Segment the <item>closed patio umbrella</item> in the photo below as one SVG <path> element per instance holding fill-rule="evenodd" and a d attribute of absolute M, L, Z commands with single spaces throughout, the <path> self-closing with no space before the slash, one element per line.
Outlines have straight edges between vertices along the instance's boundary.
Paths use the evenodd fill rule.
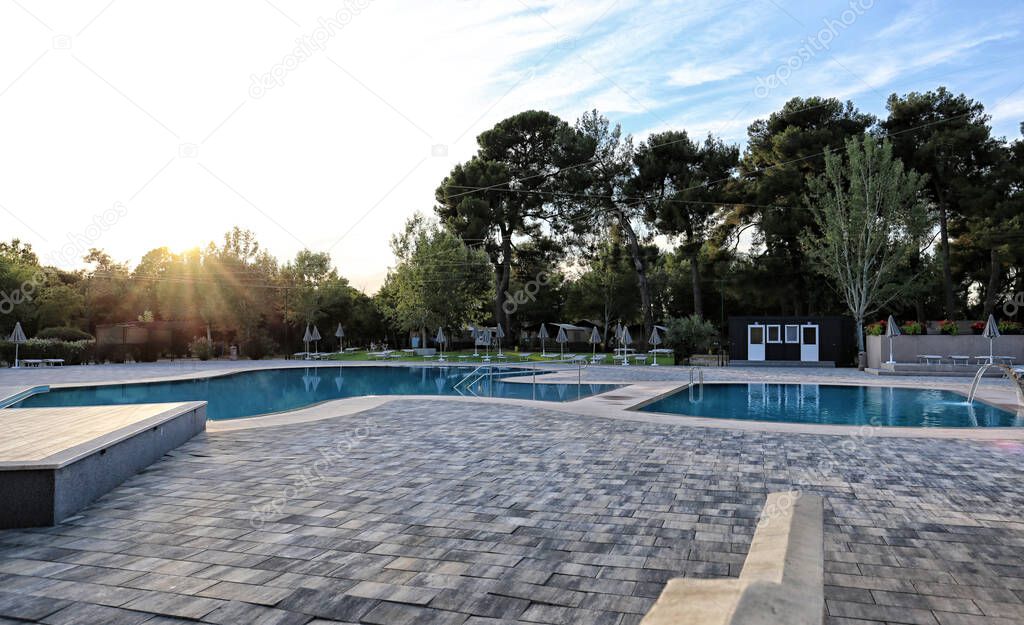
<path fill-rule="evenodd" d="M 339 322 L 336 330 L 335 335 L 339 340 L 339 352 L 344 352 L 343 344 L 343 340 L 345 336 L 345 333 L 341 323 Z"/>
<path fill-rule="evenodd" d="M 446 339 L 445 335 L 442 328 L 439 328 L 435 340 L 439 346 L 440 355 L 438 360 L 441 362 L 445 361 L 444 352 L 444 346 Z"/>
<path fill-rule="evenodd" d="M 632 342 L 632 338 L 629 332 L 628 327 L 623 327 L 622 330 L 620 341 L 623 347 L 623 366 L 628 366 L 628 355 L 626 350 Z"/>
<path fill-rule="evenodd" d="M 985 327 L 983 331 L 983 335 L 990 340 L 990 355 L 989 362 L 994 363 L 994 339 L 1000 336 L 997 324 L 992 314 L 990 314 Z"/>
<path fill-rule="evenodd" d="M 27 342 L 27 338 L 21 326 L 20 322 L 17 321 L 12 333 L 8 339 L 8 341 L 15 344 L 15 355 L 14 368 L 19 368 L 19 361 L 18 352 L 20 344 Z"/>
<path fill-rule="evenodd" d="M 564 360 L 564 346 L 568 341 L 567 335 L 563 326 L 559 326 L 559 330 L 556 336 L 555 340 L 560 346 L 560 357 Z"/>
<path fill-rule="evenodd" d="M 318 341 L 322 338 L 316 326 L 314 326 L 312 330 L 311 338 L 315 345 L 315 352 L 319 353 L 318 352 Z"/>
<path fill-rule="evenodd" d="M 478 348 L 479 343 L 478 340 L 478 330 L 475 325 L 470 324 L 469 328 L 472 342 L 473 342 L 474 350 L 473 357 L 479 357 Z"/>
<path fill-rule="evenodd" d="M 495 336 L 497 340 L 498 352 L 497 352 L 499 356 L 503 355 L 502 352 L 502 348 L 501 339 L 505 337 L 505 333 L 501 323 L 497 323 L 496 329 Z"/>
<path fill-rule="evenodd" d="M 485 346 L 485 357 L 489 358 L 489 350 L 492 340 L 491 328 L 479 328 L 477 335 L 477 345 L 481 344 Z"/>
<path fill-rule="evenodd" d="M 542 348 L 542 356 L 546 356 L 545 345 L 545 339 L 550 338 L 548 332 L 544 323 L 541 323 L 540 328 L 538 332 L 538 338 L 540 339 Z"/>
<path fill-rule="evenodd" d="M 312 336 L 309 323 L 307 324 L 305 330 L 303 338 L 304 348 L 304 357 L 308 357 L 308 346 L 311 341 L 312 343 Z"/>
<path fill-rule="evenodd" d="M 591 329 L 592 331 L 588 341 L 592 344 L 592 361 L 596 356 L 596 345 L 601 342 L 601 338 L 596 326 Z"/>
<path fill-rule="evenodd" d="M 659 334 L 657 326 L 655 326 L 649 339 L 649 343 L 655 347 L 654 356 L 654 361 L 652 366 L 658 366 L 657 358 L 658 356 L 657 349 L 660 344 L 662 344 L 662 339 Z"/>
<path fill-rule="evenodd" d="M 900 335 L 901 333 L 897 324 L 893 316 L 889 315 L 887 322 L 885 336 L 889 338 L 890 354 L 890 358 L 887 364 L 895 364 L 893 348 L 893 338 Z"/>

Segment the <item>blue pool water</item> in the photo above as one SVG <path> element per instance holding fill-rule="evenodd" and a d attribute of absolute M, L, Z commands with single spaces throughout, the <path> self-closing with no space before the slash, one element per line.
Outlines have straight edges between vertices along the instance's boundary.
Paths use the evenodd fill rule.
<path fill-rule="evenodd" d="M 485 378 L 468 389 L 454 389 L 454 385 L 473 370 L 466 367 L 422 367 L 400 366 L 374 367 L 345 366 L 339 367 L 295 368 L 260 370 L 202 379 L 58 389 L 28 397 L 13 407 L 46 407 L 174 402 L 201 400 L 208 401 L 207 414 L 209 419 L 222 420 L 290 410 L 333 399 L 372 395 L 472 395 L 553 401 L 569 401 L 614 389 L 617 385 L 582 384 L 536 384 L 504 381 L 507 377 L 530 375 L 528 371 L 512 368 L 499 369 L 493 378 Z"/>
<path fill-rule="evenodd" d="M 1024 427 L 1024 418 L 979 401 L 970 406 L 962 394 L 939 390 L 806 384 L 709 384 L 704 386 L 703 399 L 695 388 L 692 401 L 688 389 L 678 392 L 645 406 L 644 411 L 746 420 L 845 425 L 865 425 L 919 427 Z"/>

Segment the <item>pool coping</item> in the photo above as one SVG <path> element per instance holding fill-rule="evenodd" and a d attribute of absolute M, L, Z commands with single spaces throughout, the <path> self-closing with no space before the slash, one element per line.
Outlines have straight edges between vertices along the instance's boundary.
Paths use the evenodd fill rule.
<path fill-rule="evenodd" d="M 598 378 L 587 380 L 586 384 L 609 384 L 619 388 L 581 399 L 563 402 L 526 399 L 482 397 L 421 395 L 371 395 L 331 400 L 287 411 L 226 420 L 209 420 L 207 430 L 213 432 L 260 427 L 273 427 L 353 415 L 395 401 L 443 401 L 496 403 L 551 410 L 581 416 L 732 430 L 863 437 L 868 429 L 871 436 L 897 438 L 922 438 L 988 441 L 1001 440 L 1024 441 L 1024 427 L 931 428 L 896 426 L 806 424 L 768 421 L 755 421 L 640 411 L 643 406 L 685 389 L 690 384 L 679 380 L 659 381 L 637 381 L 605 380 Z M 208 378 L 269 369 L 303 368 L 387 367 L 391 366 L 418 367 L 457 366 L 470 367 L 475 365 L 428 362 L 395 363 L 366 361 L 340 363 L 319 361 L 300 365 L 265 367 L 257 365 L 216 371 L 197 371 L 179 375 L 158 376 L 141 379 L 62 383 L 49 384 L 49 388 L 65 388 L 175 381 Z M 916 382 L 880 378 L 876 380 L 855 381 L 811 380 L 805 382 L 819 385 L 918 388 Z M 982 386 L 977 399 L 1011 412 L 1021 413 L 1013 394 Z M 558 379 L 576 373 L 576 368 L 551 368 L 543 373 L 545 379 L 537 383 L 566 383 L 571 380 Z M 936 382 L 929 387 L 965 395 L 965 390 L 950 382 Z M 745 383 L 739 380 L 713 380 L 705 384 Z M 761 379 L 761 383 L 793 384 L 792 380 L 780 379 L 777 382 Z M 595 372 L 619 365 L 600 365 L 586 369 Z M 515 367 L 517 363 L 508 363 L 504 366 Z M 537 367 L 538 373 L 549 367 Z M 806 374 L 813 379 L 813 371 Z"/>

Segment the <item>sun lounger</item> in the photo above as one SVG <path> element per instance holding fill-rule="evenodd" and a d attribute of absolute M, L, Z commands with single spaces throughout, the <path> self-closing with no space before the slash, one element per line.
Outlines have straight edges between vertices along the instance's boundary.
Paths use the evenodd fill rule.
<path fill-rule="evenodd" d="M 954 366 L 958 365 L 969 366 L 971 357 L 964 355 L 951 355 L 950 357 Z"/>
<path fill-rule="evenodd" d="M 527 361 L 534 354 L 531 352 L 524 352 L 519 354 L 520 361 Z"/>
<path fill-rule="evenodd" d="M 923 355 L 918 355 L 918 360 L 923 362 L 927 365 L 935 364 L 937 365 L 941 363 L 943 357 L 940 355 L 928 354 Z"/>
<path fill-rule="evenodd" d="M 994 358 L 997 362 L 1011 366 L 1013 366 L 1015 360 L 1015 356 L 994 356 Z"/>
<path fill-rule="evenodd" d="M 590 360 L 591 364 L 599 364 L 603 362 L 606 358 L 606 354 L 598 354 L 591 357 Z"/>
<path fill-rule="evenodd" d="M 42 360 L 46 366 L 63 366 L 65 361 L 60 358 L 48 358 Z"/>
<path fill-rule="evenodd" d="M 646 364 L 648 358 L 647 354 L 634 354 L 632 357 L 634 362 L 637 363 Z"/>

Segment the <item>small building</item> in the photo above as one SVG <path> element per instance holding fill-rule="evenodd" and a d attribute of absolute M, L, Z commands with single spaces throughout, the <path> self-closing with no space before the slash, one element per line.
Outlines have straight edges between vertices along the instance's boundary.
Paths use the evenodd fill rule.
<path fill-rule="evenodd" d="M 803 363 L 807 366 L 821 366 L 828 367 L 852 365 L 856 357 L 855 326 L 851 318 L 842 316 L 737 316 L 728 318 L 730 354 L 730 363 L 736 365 L 793 365 Z"/>

